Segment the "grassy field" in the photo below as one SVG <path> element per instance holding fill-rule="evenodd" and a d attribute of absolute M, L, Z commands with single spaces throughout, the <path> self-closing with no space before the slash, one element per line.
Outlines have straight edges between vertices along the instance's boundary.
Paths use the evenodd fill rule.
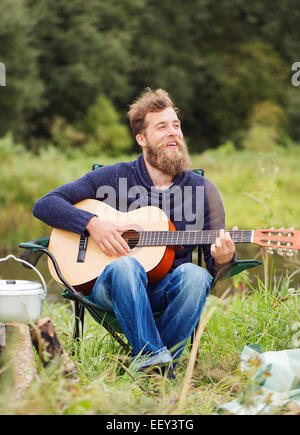
<path fill-rule="evenodd" d="M 176 370 L 177 380 L 173 381 L 155 375 L 147 380 L 142 373 L 132 378 L 123 368 L 125 354 L 104 330 L 87 316 L 84 338 L 79 347 L 79 354 L 73 358 L 79 377 L 78 382 L 63 377 L 62 369 L 54 362 L 46 368 L 39 367 L 38 376 L 22 399 L 16 401 L 10 395 L 11 390 L 7 384 L 0 397 L 0 414 L 52 414 L 56 415 L 85 414 L 102 414 L 119 415 L 123 414 L 152 415 L 169 415 L 178 414 L 179 401 L 186 382 L 185 374 L 190 355 L 188 345 L 185 350 L 181 361 Z M 244 276 L 244 287 L 240 282 L 235 292 L 223 300 L 214 296 L 209 296 L 204 315 L 214 306 L 214 311 L 201 338 L 197 361 L 192 374 L 191 382 L 179 410 L 182 415 L 204 415 L 216 413 L 221 405 L 239 396 L 251 382 L 239 369 L 239 356 L 245 345 L 259 343 L 264 351 L 289 349 L 294 347 L 292 325 L 299 320 L 299 291 L 287 292 L 291 284 L 288 279 L 270 285 L 271 291 L 266 292 L 262 282 L 250 284 L 249 277 Z M 49 315 L 54 322 L 61 342 L 66 350 L 71 354 L 72 342 L 73 315 L 69 303 L 45 304 L 43 315 Z M 276 414 L 286 413 L 287 408 L 276 409 Z"/>
<path fill-rule="evenodd" d="M 122 367 L 126 355 L 104 330 L 87 315 L 84 338 L 79 348 L 79 354 L 73 358 L 80 379 L 76 383 L 63 377 L 62 370 L 55 362 L 47 368 L 39 367 L 38 376 L 24 397 L 16 402 L 11 396 L 9 385 L 3 388 L 0 398 L 0 414 L 169 414 L 211 414 L 216 413 L 221 405 L 239 396 L 251 382 L 239 369 L 239 356 L 245 345 L 259 343 L 264 351 L 288 349 L 295 347 L 293 324 L 299 321 L 299 289 L 289 277 L 284 275 L 280 280 L 274 271 L 269 271 L 263 280 L 257 279 L 254 273 L 245 273 L 228 283 L 229 293 L 223 300 L 215 295 L 209 295 L 204 315 L 213 306 L 214 311 L 201 338 L 197 360 L 185 400 L 178 407 L 187 381 L 185 377 L 191 351 L 187 345 L 181 361 L 176 370 L 177 382 L 171 381 L 158 376 L 147 379 L 141 374 L 132 378 Z M 242 229 L 274 226 L 299 228 L 300 208 L 300 174 L 298 170 L 300 147 L 293 146 L 285 149 L 279 148 L 268 154 L 260 154 L 223 148 L 193 156 L 193 168 L 204 168 L 206 176 L 216 184 L 220 190 L 227 214 L 227 228 L 237 225 Z M 51 147 L 36 156 L 1 141 L 0 146 L 0 156 L 2 164 L 0 175 L 0 201 L 2 210 L 0 217 L 0 247 L 3 252 L 14 250 L 19 242 L 32 239 L 49 233 L 49 229 L 43 224 L 32 218 L 31 209 L 36 199 L 61 184 L 72 180 L 87 172 L 95 161 L 106 165 L 114 161 L 98 156 L 93 159 L 77 154 L 66 156 Z M 61 343 L 70 354 L 72 346 L 73 314 L 71 305 L 63 300 L 59 303 L 44 303 L 43 316 L 50 316 L 54 322 Z M 300 264 L 296 257 L 291 270 L 298 271 Z M 1 379 L 5 379 L 6 367 L 0 367 Z M 285 413 L 287 409 L 277 409 L 276 414 Z M 124 157 L 117 160 L 129 160 L 135 157 Z"/>

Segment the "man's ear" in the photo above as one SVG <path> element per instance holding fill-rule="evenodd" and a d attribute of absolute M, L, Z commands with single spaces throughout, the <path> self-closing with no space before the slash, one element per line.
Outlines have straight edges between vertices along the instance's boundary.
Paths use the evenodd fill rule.
<path fill-rule="evenodd" d="M 137 143 L 142 147 L 145 147 L 146 145 L 146 141 L 145 136 L 141 133 L 140 133 L 136 135 L 136 139 Z"/>

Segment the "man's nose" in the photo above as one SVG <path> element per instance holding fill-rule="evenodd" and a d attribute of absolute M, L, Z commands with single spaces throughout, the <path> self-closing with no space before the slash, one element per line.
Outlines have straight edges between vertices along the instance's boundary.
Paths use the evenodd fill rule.
<path fill-rule="evenodd" d="M 177 130 L 173 125 L 169 125 L 168 128 L 168 132 L 167 132 L 169 137 L 175 136 L 173 137 L 177 136 L 178 132 L 178 128 Z"/>

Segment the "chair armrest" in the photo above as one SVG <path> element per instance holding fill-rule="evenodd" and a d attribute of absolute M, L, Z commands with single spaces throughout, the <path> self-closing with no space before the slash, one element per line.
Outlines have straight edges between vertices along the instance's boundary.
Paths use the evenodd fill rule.
<path fill-rule="evenodd" d="M 255 260 L 239 260 L 232 264 L 232 265 L 226 274 L 226 275 L 221 278 L 223 280 L 232 277 L 237 274 L 238 274 L 247 269 L 249 269 L 257 266 L 262 265 L 262 262 Z"/>
<path fill-rule="evenodd" d="M 254 260 L 236 260 L 236 259 L 231 263 L 227 263 L 223 265 L 225 266 L 219 266 L 215 276 L 213 280 L 211 288 L 213 288 L 218 280 L 224 280 L 232 277 L 247 269 L 249 269 L 258 266 L 262 264 L 262 262 Z"/>
<path fill-rule="evenodd" d="M 34 251 L 34 252 L 42 250 L 45 248 L 48 248 L 50 237 L 48 236 L 46 237 L 42 237 L 38 239 L 33 240 L 29 242 L 24 242 L 19 244 L 19 247 L 24 249 L 28 249 Z"/>

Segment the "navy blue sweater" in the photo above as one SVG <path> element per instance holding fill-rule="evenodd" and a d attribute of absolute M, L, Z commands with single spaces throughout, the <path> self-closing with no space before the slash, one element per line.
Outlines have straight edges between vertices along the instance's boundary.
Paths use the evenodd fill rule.
<path fill-rule="evenodd" d="M 71 205 L 85 199 L 98 199 L 106 202 L 121 211 L 125 211 L 145 205 L 155 205 L 163 209 L 175 225 L 176 230 L 204 230 L 225 228 L 225 214 L 221 198 L 217 189 L 212 182 L 190 170 L 176 176 L 172 185 L 167 190 L 160 190 L 155 188 L 146 168 L 142 154 L 135 161 L 118 163 L 106 166 L 93 171 L 89 172 L 80 179 L 64 185 L 47 194 L 37 201 L 33 209 L 33 215 L 50 226 L 67 230 L 80 234 L 84 234 L 88 222 L 94 215 L 88 212 L 76 208 Z M 175 258 L 171 270 L 187 261 L 191 261 L 193 246 L 185 246 L 183 250 L 176 250 Z M 202 249 L 208 271 L 214 276 L 215 272 L 213 259 L 210 253 L 210 245 L 204 245 Z"/>

